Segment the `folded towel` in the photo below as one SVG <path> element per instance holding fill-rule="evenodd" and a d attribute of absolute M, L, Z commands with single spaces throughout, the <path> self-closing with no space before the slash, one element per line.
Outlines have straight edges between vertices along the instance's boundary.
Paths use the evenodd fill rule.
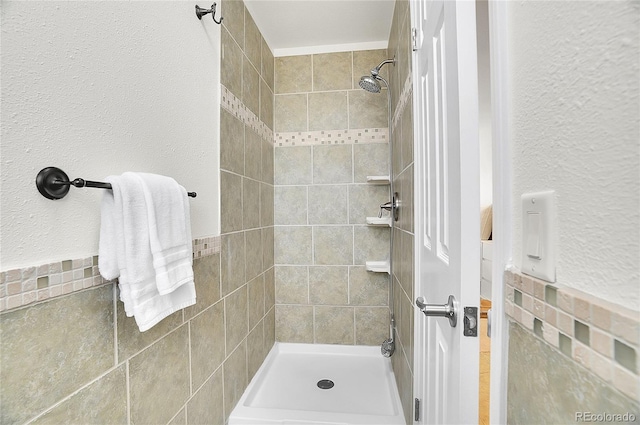
<path fill-rule="evenodd" d="M 156 273 L 156 285 L 160 294 L 164 295 L 172 292 L 182 285 L 193 281 L 192 254 L 192 246 L 189 205 L 186 190 L 172 178 L 148 173 L 138 173 L 137 177 L 141 178 L 147 209 L 151 250 L 153 257 L 153 263 Z"/>
<path fill-rule="evenodd" d="M 112 191 L 105 191 L 102 203 L 102 217 L 99 250 L 99 271 L 107 279 L 119 278 L 120 299 L 124 302 L 126 316 L 134 316 L 141 332 L 147 330 L 167 316 L 178 310 L 195 303 L 196 297 L 193 279 L 175 287 L 173 292 L 163 295 L 159 293 L 154 258 L 151 247 L 151 231 L 149 207 L 146 200 L 143 178 L 137 173 L 125 173 L 120 176 L 111 176 L 106 179 L 112 186 Z M 162 228 L 162 223 L 155 223 L 153 228 Z M 189 211 L 182 207 L 183 214 Z"/>

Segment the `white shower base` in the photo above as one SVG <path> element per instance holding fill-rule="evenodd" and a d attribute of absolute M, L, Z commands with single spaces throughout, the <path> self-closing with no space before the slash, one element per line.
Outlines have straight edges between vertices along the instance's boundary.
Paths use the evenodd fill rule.
<path fill-rule="evenodd" d="M 229 425 L 264 424 L 361 424 L 371 425 L 378 424 L 403 425 L 405 422 L 390 360 L 382 356 L 379 347 L 281 343 L 276 343 L 230 415 Z M 330 389 L 319 389 L 317 382 L 327 378 L 336 384 Z"/>

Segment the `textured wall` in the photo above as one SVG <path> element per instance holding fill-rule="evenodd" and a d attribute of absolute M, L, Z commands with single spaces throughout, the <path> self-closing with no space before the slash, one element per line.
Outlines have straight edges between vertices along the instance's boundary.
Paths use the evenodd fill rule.
<path fill-rule="evenodd" d="M 640 253 L 640 153 L 638 148 L 640 104 L 640 60 L 638 55 L 640 16 L 640 6 L 634 1 L 614 2 L 526 2 L 509 4 L 512 147 L 513 157 L 513 253 L 516 266 L 521 262 L 522 233 L 520 197 L 525 192 L 555 189 L 558 209 L 558 244 L 557 281 L 635 310 L 640 303 L 640 278 L 638 264 Z"/>
<path fill-rule="evenodd" d="M 166 2 L 150 8 L 147 4 L 132 2 L 97 2 L 90 5 L 77 2 L 2 2 L 2 139 L 0 147 L 2 156 L 2 191 L 0 198 L 2 211 L 0 269 L 5 270 L 73 258 L 81 258 L 97 254 L 101 190 L 72 188 L 67 198 L 53 202 L 37 193 L 34 182 L 37 172 L 47 166 L 58 166 L 74 177 L 96 180 L 126 171 L 142 171 L 168 175 L 199 196 L 191 202 L 193 237 L 199 237 L 219 234 L 218 192 L 219 26 L 207 21 L 198 22 L 190 5 L 180 2 Z"/>

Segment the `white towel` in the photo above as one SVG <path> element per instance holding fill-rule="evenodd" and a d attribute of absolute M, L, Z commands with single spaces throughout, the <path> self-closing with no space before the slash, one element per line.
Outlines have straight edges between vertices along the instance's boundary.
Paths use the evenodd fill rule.
<path fill-rule="evenodd" d="M 107 279 L 119 278 L 120 298 L 124 303 L 127 316 L 134 316 L 140 331 L 146 331 L 167 316 L 178 310 L 195 303 L 196 297 L 193 279 L 175 287 L 174 291 L 162 296 L 158 290 L 154 260 L 151 248 L 151 236 L 149 218 L 149 210 L 141 177 L 136 173 L 125 173 L 121 176 L 111 176 L 105 180 L 112 184 L 113 192 L 105 191 L 102 203 L 102 216 L 99 251 L 99 268 L 102 275 Z M 155 228 L 163 227 L 161 223 L 154 223 Z"/>
<path fill-rule="evenodd" d="M 186 190 L 172 178 L 149 173 L 138 173 L 137 176 L 141 178 L 147 209 L 151 250 L 156 277 L 156 285 L 160 294 L 164 295 L 172 292 L 182 285 L 193 281 L 192 254 L 192 246 L 189 205 Z"/>

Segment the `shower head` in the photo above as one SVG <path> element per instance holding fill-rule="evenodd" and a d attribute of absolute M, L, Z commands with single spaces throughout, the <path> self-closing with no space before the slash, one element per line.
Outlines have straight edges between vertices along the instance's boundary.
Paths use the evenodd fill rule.
<path fill-rule="evenodd" d="M 369 92 L 374 93 L 378 93 L 381 91 L 381 87 L 379 83 L 375 77 L 371 76 L 362 76 L 359 82 L 360 87 Z"/>
<path fill-rule="evenodd" d="M 388 82 L 379 75 L 381 68 L 385 65 L 392 62 L 395 66 L 395 57 L 392 59 L 388 59 L 383 61 L 377 66 L 371 70 L 369 76 L 362 76 L 359 83 L 360 87 L 369 92 L 374 93 L 380 93 L 381 89 L 381 84 L 377 81 L 383 81 L 388 88 Z"/>

